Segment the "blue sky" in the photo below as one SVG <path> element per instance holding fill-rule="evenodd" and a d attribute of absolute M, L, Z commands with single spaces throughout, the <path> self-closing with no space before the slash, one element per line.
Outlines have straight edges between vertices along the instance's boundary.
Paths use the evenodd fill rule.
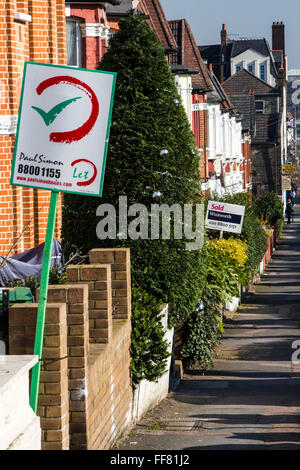
<path fill-rule="evenodd" d="M 194 35 L 198 44 L 217 44 L 220 40 L 220 31 L 223 23 L 227 24 L 227 30 L 229 34 L 233 34 L 232 39 L 240 37 L 260 38 L 267 37 L 271 48 L 272 46 L 272 36 L 271 29 L 273 21 L 284 21 L 286 28 L 286 53 L 288 57 L 288 69 L 300 68 L 300 0 L 252 0 L 248 1 L 242 0 L 212 0 L 208 1 L 194 0 L 160 0 L 168 20 L 186 18 L 191 26 Z"/>

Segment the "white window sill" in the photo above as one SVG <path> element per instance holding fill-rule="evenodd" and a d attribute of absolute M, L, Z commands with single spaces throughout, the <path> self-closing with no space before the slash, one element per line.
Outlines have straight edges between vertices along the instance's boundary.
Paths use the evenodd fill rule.
<path fill-rule="evenodd" d="M 14 14 L 14 20 L 20 21 L 25 23 L 27 22 L 31 22 L 32 20 L 32 16 L 24 13 L 16 12 Z"/>

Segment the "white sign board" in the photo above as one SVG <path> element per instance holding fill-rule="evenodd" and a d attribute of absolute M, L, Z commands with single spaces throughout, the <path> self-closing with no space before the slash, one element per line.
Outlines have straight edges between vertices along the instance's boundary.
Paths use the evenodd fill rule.
<path fill-rule="evenodd" d="M 282 191 L 287 191 L 291 190 L 291 177 L 284 175 L 280 178 L 282 178 Z"/>
<path fill-rule="evenodd" d="M 220 202 L 213 201 L 209 201 L 207 210 L 206 219 L 206 227 L 210 229 L 219 230 L 236 233 L 241 233 L 242 229 L 245 210 L 245 206 L 231 204 Z"/>
<path fill-rule="evenodd" d="M 30 187 L 101 197 L 104 174 L 116 78 L 116 73 L 26 62 L 24 72 L 18 124 L 11 179 L 11 185 Z"/>

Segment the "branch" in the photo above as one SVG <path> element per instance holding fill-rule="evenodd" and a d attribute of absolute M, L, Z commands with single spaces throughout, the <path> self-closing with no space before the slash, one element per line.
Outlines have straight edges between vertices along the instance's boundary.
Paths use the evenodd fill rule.
<path fill-rule="evenodd" d="M 15 249 L 18 244 L 20 240 L 23 236 L 26 230 L 27 230 L 31 223 L 34 218 L 35 217 L 32 217 L 27 225 L 23 227 L 22 231 L 19 236 L 13 244 L 6 255 L 2 261 L 0 265 L 0 269 L 4 266 L 8 259 L 11 252 Z"/>

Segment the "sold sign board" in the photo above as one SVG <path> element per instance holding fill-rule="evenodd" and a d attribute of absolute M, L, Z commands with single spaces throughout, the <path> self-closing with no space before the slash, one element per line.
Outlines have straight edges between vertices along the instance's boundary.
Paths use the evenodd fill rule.
<path fill-rule="evenodd" d="M 245 206 L 230 204 L 221 202 L 209 201 L 207 210 L 206 219 L 206 224 L 207 228 L 211 229 L 224 231 L 236 233 L 241 233 L 242 229 L 245 210 Z"/>
<path fill-rule="evenodd" d="M 11 185 L 24 186 L 94 196 L 101 196 L 102 192 L 114 93 L 115 89 L 116 73 L 106 72 L 26 62 L 24 73 L 18 124 L 11 179 Z"/>

